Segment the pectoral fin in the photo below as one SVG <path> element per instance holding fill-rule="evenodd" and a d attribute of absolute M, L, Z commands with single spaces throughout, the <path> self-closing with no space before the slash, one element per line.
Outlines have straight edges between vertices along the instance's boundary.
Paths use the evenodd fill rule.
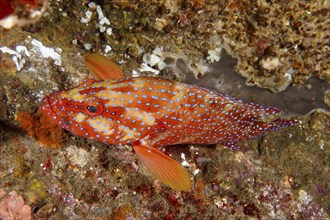
<path fill-rule="evenodd" d="M 164 184 L 170 187 L 175 190 L 180 191 L 188 191 L 191 189 L 191 185 L 188 173 L 186 169 L 179 163 L 155 148 L 143 146 L 144 145 L 136 145 L 132 147 L 138 155 L 147 169 L 158 179 Z"/>
<path fill-rule="evenodd" d="M 124 79 L 125 77 L 124 73 L 123 72 L 119 66 L 114 62 L 107 58 L 99 54 L 93 53 L 85 56 L 85 60 L 87 68 L 101 80 L 110 79 Z"/>

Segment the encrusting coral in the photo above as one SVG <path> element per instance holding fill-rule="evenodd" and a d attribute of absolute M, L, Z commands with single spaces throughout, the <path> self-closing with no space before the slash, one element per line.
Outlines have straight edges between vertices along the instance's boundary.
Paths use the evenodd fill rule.
<path fill-rule="evenodd" d="M 11 219 L 20 220 L 28 220 L 32 219 L 32 213 L 31 208 L 30 206 L 25 204 L 23 197 L 19 195 L 16 191 L 13 191 L 7 194 L 5 190 L 1 189 L 0 190 L 0 219 L 11 220 Z"/>

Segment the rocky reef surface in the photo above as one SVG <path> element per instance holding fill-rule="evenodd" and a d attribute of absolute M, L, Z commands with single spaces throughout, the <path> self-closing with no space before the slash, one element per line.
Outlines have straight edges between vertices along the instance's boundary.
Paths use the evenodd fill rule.
<path fill-rule="evenodd" d="M 293 1 L 286 3 L 275 1 L 202 1 L 165 0 L 161 1 L 27 1 L 1 19 L 0 65 L 0 220 L 12 215 L 17 219 L 61 218 L 72 219 L 225 219 L 231 218 L 270 219 L 328 219 L 330 211 L 330 178 L 329 169 L 330 141 L 329 90 L 330 72 L 329 49 L 329 1 Z M 92 52 L 103 54 L 120 64 L 127 76 L 157 76 L 215 89 L 223 93 L 260 104 L 278 107 L 301 121 L 299 125 L 267 134 L 257 139 L 241 143 L 242 151 L 235 151 L 218 146 L 202 146 L 194 145 L 166 147 L 165 152 L 186 166 L 191 176 L 194 188 L 189 192 L 176 192 L 162 185 L 149 175 L 129 146 L 109 146 L 74 136 L 48 123 L 39 123 L 44 120 L 36 114 L 41 98 L 53 91 L 75 87 L 84 80 L 95 77 L 85 68 L 83 55 Z M 36 17 L 25 15 L 36 11 L 40 14 Z M 5 26 L 9 21 L 13 23 L 12 27 Z"/>

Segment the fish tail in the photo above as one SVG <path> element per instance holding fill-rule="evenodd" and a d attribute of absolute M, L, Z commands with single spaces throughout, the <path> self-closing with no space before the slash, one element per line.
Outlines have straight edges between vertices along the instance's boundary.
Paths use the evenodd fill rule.
<path fill-rule="evenodd" d="M 280 119 L 280 118 L 270 122 L 265 122 L 255 121 L 253 125 L 253 129 L 261 131 L 262 133 L 265 132 L 274 131 L 278 130 L 282 128 L 284 128 L 295 125 L 296 124 L 300 121 L 296 120 L 292 120 Z"/>
<path fill-rule="evenodd" d="M 281 119 L 277 119 L 274 121 L 269 123 L 269 125 L 267 129 L 267 131 L 275 131 L 279 129 L 287 127 L 292 126 L 298 123 L 298 121 L 296 120 L 289 120 Z"/>

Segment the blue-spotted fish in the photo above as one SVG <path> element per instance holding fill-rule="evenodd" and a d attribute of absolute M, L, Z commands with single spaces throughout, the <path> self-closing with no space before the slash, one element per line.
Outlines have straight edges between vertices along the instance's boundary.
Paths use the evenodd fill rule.
<path fill-rule="evenodd" d="M 144 164 L 155 177 L 165 184 L 176 190 L 187 191 L 191 189 L 191 185 L 188 173 L 179 163 L 163 153 L 157 147 L 181 144 L 198 144 L 209 145 L 218 143 L 230 148 L 238 149 L 238 142 L 258 137 L 263 133 L 294 125 L 296 121 L 280 119 L 278 115 L 279 110 L 272 107 L 266 107 L 251 103 L 245 103 L 240 100 L 219 94 L 218 92 L 192 85 L 155 78 L 146 77 L 125 79 L 122 73 L 115 75 L 120 77 L 109 77 L 117 79 L 108 79 L 100 81 L 88 81 L 73 89 L 53 93 L 43 99 L 40 108 L 42 112 L 50 117 L 54 123 L 76 135 L 97 140 L 111 145 L 122 144 L 127 144 L 132 146 Z M 93 72 L 105 72 L 114 66 L 118 69 L 114 63 L 106 63 L 110 66 L 93 69 Z M 88 63 L 96 64 L 100 63 L 96 54 L 97 59 Z M 103 59 L 101 63 L 108 62 Z"/>

